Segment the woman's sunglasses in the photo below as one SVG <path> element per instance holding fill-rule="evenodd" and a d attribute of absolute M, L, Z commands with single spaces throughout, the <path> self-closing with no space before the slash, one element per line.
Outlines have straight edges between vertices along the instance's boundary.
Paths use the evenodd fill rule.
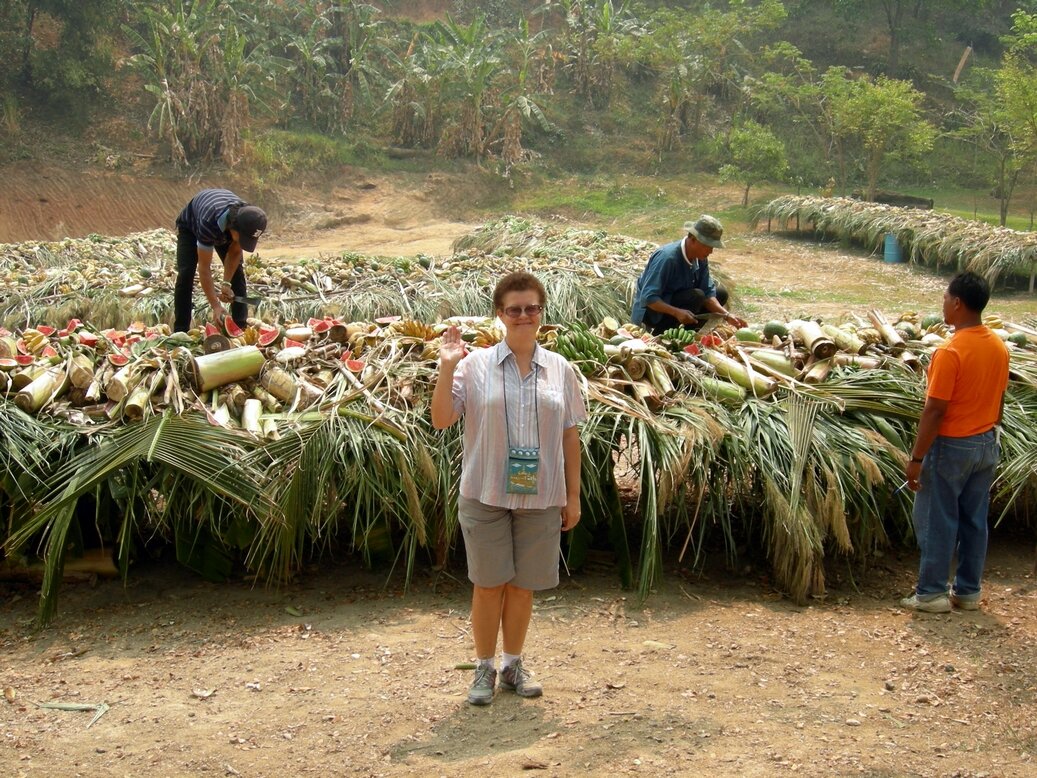
<path fill-rule="evenodd" d="M 538 315 L 544 310 L 544 306 L 536 304 L 524 306 L 509 306 L 502 309 L 504 314 L 510 318 L 517 318 L 523 315 L 531 317 Z"/>

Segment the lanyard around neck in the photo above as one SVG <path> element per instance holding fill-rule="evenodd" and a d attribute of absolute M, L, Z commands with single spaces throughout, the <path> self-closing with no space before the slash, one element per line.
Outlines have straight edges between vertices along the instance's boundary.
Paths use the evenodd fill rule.
<path fill-rule="evenodd" d="M 501 363 L 502 371 L 502 389 L 504 397 L 507 437 L 507 441 L 509 449 L 511 448 L 510 423 L 510 419 L 508 407 L 508 389 L 507 382 L 505 361 Z M 539 448 L 540 441 L 539 430 L 538 395 L 537 389 L 539 369 L 531 361 L 531 367 L 534 374 L 534 399 L 536 438 L 536 448 Z M 519 386 L 518 388 L 520 397 L 522 392 L 522 379 L 520 375 Z M 516 359 L 516 374 L 518 374 L 517 356 Z"/>

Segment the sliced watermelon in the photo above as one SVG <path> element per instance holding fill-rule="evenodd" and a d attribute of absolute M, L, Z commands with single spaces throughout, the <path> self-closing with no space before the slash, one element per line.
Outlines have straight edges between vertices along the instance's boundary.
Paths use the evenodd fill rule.
<path fill-rule="evenodd" d="M 352 351 L 348 349 L 341 354 L 340 360 L 344 362 L 350 361 L 352 358 Z"/>
<path fill-rule="evenodd" d="M 99 339 L 97 335 L 91 332 L 85 330 L 78 333 L 79 344 L 90 347 L 96 347 Z"/>
<path fill-rule="evenodd" d="M 697 355 L 701 352 L 698 344 L 692 343 L 687 345 L 682 349 L 687 353 L 693 355 Z"/>
<path fill-rule="evenodd" d="M 204 329 L 204 337 L 209 337 L 215 335 L 222 335 L 218 327 L 210 322 L 206 322 Z"/>
<path fill-rule="evenodd" d="M 56 328 L 51 326 L 45 325 L 39 325 L 35 327 L 37 331 L 48 337 L 52 335 L 56 332 Z"/>
<path fill-rule="evenodd" d="M 29 350 L 23 338 L 19 338 L 17 342 L 16 346 L 19 353 L 23 355 L 29 354 Z"/>
<path fill-rule="evenodd" d="M 0 369 L 9 370 L 18 367 L 19 363 L 17 359 L 9 357 L 0 358 Z"/>
<path fill-rule="evenodd" d="M 112 327 L 101 332 L 102 335 L 114 345 L 118 347 L 123 345 L 125 341 L 126 335 L 126 331 L 117 330 Z"/>
<path fill-rule="evenodd" d="M 394 315 L 390 316 L 386 316 L 377 318 L 373 321 L 377 324 L 382 325 L 387 325 L 392 323 L 396 321 L 400 321 L 403 317 L 399 315 Z"/>
<path fill-rule="evenodd" d="M 306 343 L 289 338 L 285 338 L 282 347 L 284 348 L 301 347 L 305 347 Z"/>
<path fill-rule="evenodd" d="M 14 358 L 18 365 L 23 366 L 27 366 L 33 364 L 35 360 L 34 356 L 30 354 L 19 354 L 14 356 Z"/>
<path fill-rule="evenodd" d="M 50 345 L 45 346 L 40 355 L 40 356 L 45 357 L 54 357 L 58 356 L 58 351 Z"/>
<path fill-rule="evenodd" d="M 261 324 L 259 327 L 258 346 L 265 347 L 275 344 L 281 337 L 282 333 L 280 327 L 275 325 Z"/>
<path fill-rule="evenodd" d="M 231 338 L 239 338 L 243 335 L 243 331 L 234 321 L 232 317 L 228 315 L 224 318 L 223 323 L 224 330 L 227 336 Z"/>
<path fill-rule="evenodd" d="M 78 318 L 70 319 L 65 329 L 68 332 L 73 332 L 81 326 L 82 322 Z"/>
<path fill-rule="evenodd" d="M 324 333 L 330 330 L 333 325 L 331 321 L 325 320 L 314 320 L 312 318 L 308 324 L 314 334 Z"/>
<path fill-rule="evenodd" d="M 145 332 L 146 326 L 143 322 L 138 320 L 128 325 L 127 330 L 128 333 L 137 334 L 141 334 Z"/>
<path fill-rule="evenodd" d="M 366 366 L 364 361 L 353 359 L 345 360 L 343 361 L 347 369 L 354 373 L 360 373 Z"/>
<path fill-rule="evenodd" d="M 116 367 L 121 367 L 126 365 L 129 361 L 129 357 L 120 353 L 110 353 L 107 358 L 111 364 Z"/>

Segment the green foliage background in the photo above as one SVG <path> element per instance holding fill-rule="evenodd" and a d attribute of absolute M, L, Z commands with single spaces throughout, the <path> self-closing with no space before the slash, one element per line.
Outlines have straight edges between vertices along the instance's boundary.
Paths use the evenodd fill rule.
<path fill-rule="evenodd" d="M 274 185 L 301 169 L 319 170 L 330 161 L 384 161 L 388 146 L 435 153 L 440 159 L 465 158 L 508 178 L 539 166 L 586 174 L 624 172 L 647 175 L 665 168 L 718 173 L 749 183 L 769 181 L 797 188 L 823 188 L 832 179 L 838 194 L 878 187 L 920 193 L 952 187 L 997 194 L 1005 220 L 1010 199 L 1034 188 L 1037 155 L 1032 90 L 1037 62 L 1032 0 L 687 0 L 667 3 L 650 0 L 443 0 L 423 3 L 290 0 L 12 0 L 0 7 L 0 136 L 9 141 L 0 159 L 37 153 L 26 131 L 76 132 L 116 116 L 145 131 L 154 151 L 183 170 L 205 165 L 249 166 L 259 187 Z M 881 123 L 898 131 L 878 140 L 861 118 L 838 114 L 839 82 L 844 90 L 872 90 L 875 105 L 894 108 Z M 739 154 L 738 128 L 758 126 L 778 142 L 766 156 Z M 971 48 L 959 80 L 953 78 L 967 45 Z M 995 145 L 983 134 L 995 124 L 1000 135 Z M 992 96 L 985 106 L 975 102 L 977 93 Z"/>

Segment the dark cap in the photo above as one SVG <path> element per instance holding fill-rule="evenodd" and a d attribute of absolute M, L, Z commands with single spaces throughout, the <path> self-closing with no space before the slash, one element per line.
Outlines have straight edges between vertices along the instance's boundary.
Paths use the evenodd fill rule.
<path fill-rule="evenodd" d="M 267 216 L 263 210 L 255 206 L 245 205 L 239 209 L 233 227 L 239 232 L 239 243 L 243 251 L 254 252 L 259 239 L 267 227 Z"/>
<path fill-rule="evenodd" d="M 720 222 L 714 217 L 707 215 L 701 215 L 698 220 L 693 222 L 689 221 L 684 224 L 684 229 L 695 237 L 699 242 L 715 248 L 725 248 L 722 240 L 723 228 Z"/>

